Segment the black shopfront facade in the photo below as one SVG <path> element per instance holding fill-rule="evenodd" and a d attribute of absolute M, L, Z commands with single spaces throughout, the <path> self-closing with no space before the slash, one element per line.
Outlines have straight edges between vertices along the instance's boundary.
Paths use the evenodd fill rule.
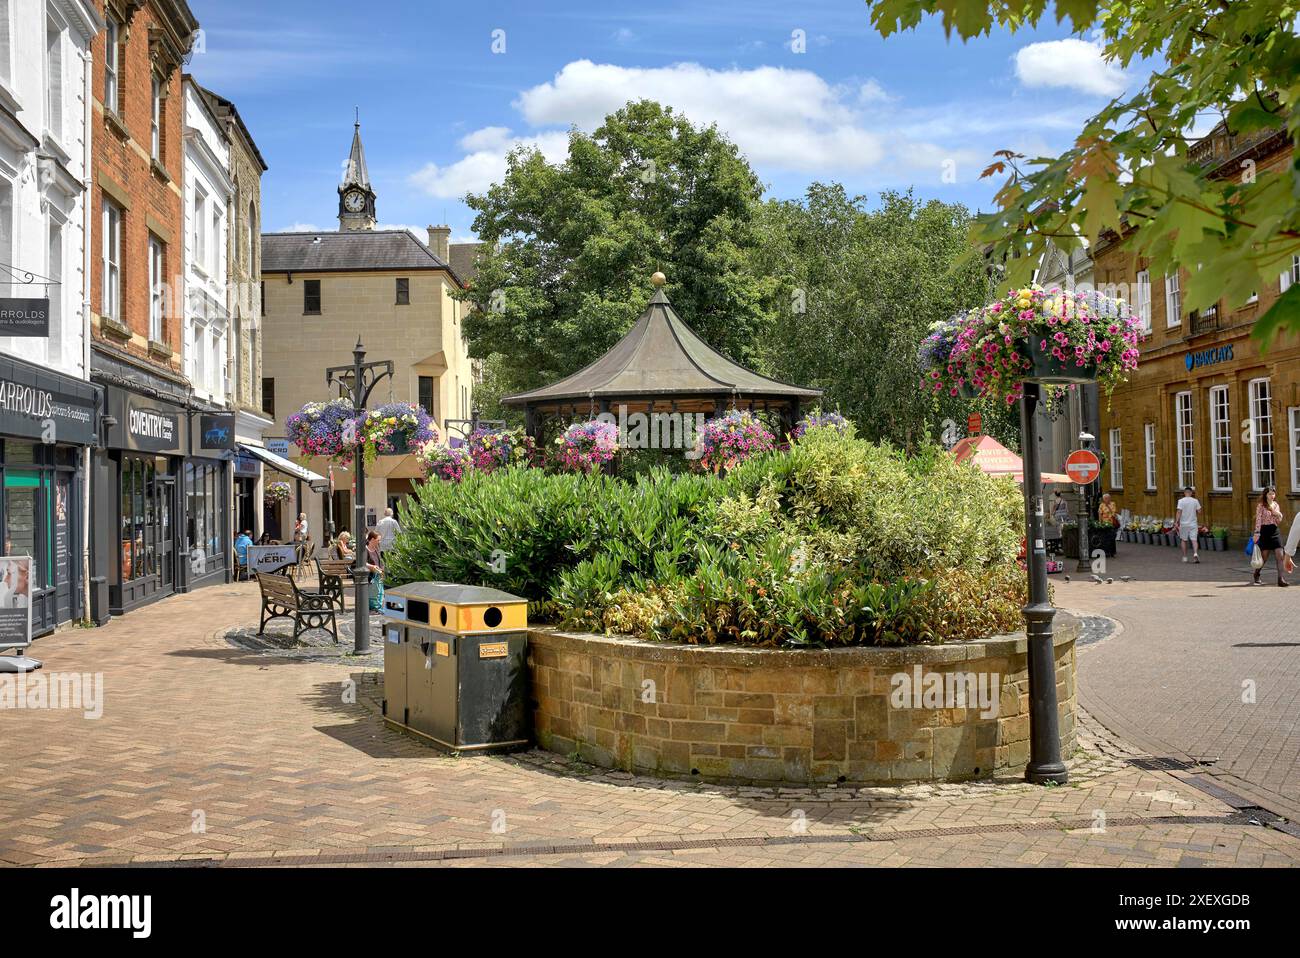
<path fill-rule="evenodd" d="M 197 408 L 190 399 L 154 386 L 149 392 L 106 382 L 104 447 L 95 458 L 93 553 L 108 614 L 119 615 L 176 593 L 231 580 L 233 537 L 230 524 L 230 463 L 233 458 L 233 414 Z"/>
<path fill-rule="evenodd" d="M 101 393 L 95 385 L 6 356 L 0 356 L 0 517 L 5 555 L 32 555 L 32 634 L 42 636 L 61 624 L 82 618 L 83 612 L 84 461 L 85 448 L 95 442 Z"/>

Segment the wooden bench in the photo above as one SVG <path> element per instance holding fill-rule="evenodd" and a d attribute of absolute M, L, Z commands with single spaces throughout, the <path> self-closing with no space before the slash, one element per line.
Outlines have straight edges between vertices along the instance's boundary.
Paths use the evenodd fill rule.
<path fill-rule="evenodd" d="M 345 608 L 344 578 L 352 581 L 353 565 L 352 560 L 315 558 L 319 581 L 319 592 L 329 597 L 341 611 Z"/>
<path fill-rule="evenodd" d="M 291 618 L 294 622 L 294 639 L 308 629 L 329 627 L 337 644 L 338 640 L 336 612 L 332 598 L 327 594 L 303 592 L 289 575 L 270 573 L 255 573 L 259 585 L 262 602 L 262 615 L 258 635 L 263 635 L 266 622 L 282 617 Z"/>

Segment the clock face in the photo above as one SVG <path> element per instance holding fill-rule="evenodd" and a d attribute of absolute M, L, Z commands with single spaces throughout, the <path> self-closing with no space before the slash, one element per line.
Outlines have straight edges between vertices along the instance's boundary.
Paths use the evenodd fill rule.
<path fill-rule="evenodd" d="M 359 212 L 363 209 L 365 202 L 363 194 L 353 191 L 347 193 L 344 198 L 344 205 L 347 210 L 353 212 Z"/>

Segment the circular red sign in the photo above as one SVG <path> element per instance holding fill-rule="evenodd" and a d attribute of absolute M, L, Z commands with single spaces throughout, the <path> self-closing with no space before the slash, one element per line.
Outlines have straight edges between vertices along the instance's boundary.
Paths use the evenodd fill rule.
<path fill-rule="evenodd" d="M 1088 450 L 1074 450 L 1067 458 L 1065 464 L 1065 472 L 1075 484 L 1085 485 L 1095 481 L 1100 475 L 1100 460 L 1096 454 Z"/>

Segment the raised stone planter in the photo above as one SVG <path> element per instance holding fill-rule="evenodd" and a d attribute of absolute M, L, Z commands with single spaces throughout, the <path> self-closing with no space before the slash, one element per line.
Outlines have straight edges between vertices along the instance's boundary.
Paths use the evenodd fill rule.
<path fill-rule="evenodd" d="M 532 629 L 529 662 L 533 686 L 536 736 L 544 748 L 601 766 L 666 776 L 694 776 L 726 782 L 847 782 L 867 784 L 961 780 L 1022 772 L 1029 758 L 1027 647 L 1022 634 L 951 645 L 799 651 L 653 643 L 632 639 Z M 1075 643 L 1080 623 L 1060 612 L 1056 617 L 1055 662 L 1062 754 L 1068 758 L 1075 750 Z M 956 697 L 959 684 L 968 697 Z"/>

